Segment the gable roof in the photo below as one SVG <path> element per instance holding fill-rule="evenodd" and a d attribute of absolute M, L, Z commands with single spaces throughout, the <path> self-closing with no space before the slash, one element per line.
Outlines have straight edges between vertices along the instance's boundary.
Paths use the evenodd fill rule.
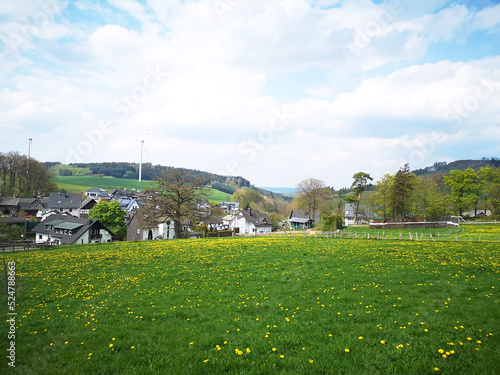
<path fill-rule="evenodd" d="M 305 210 L 300 209 L 298 210 L 292 210 L 291 214 L 290 215 L 290 220 L 299 218 L 304 219 L 312 219 L 315 224 L 320 220 L 320 215 L 318 210 L 317 209 L 315 213 L 313 218 L 312 216 L 314 215 L 309 216 L 309 212 Z"/>
<path fill-rule="evenodd" d="M 271 226 L 273 225 L 271 220 L 267 214 L 263 213 L 259 212 L 261 211 L 251 209 L 251 213 L 248 212 L 248 210 L 244 210 L 240 211 L 241 215 L 245 218 L 245 220 L 253 223 L 256 227 L 259 226 Z"/>
<path fill-rule="evenodd" d="M 18 203 L 19 205 L 20 198 L 4 197 L 0 197 L 0 206 L 10 206 L 17 207 Z"/>
<path fill-rule="evenodd" d="M 49 197 L 48 208 L 62 208 L 60 209 L 67 208 L 76 209 L 80 208 L 82 199 L 80 194 L 77 194 L 61 192 L 57 193 L 51 192 Z"/>
<path fill-rule="evenodd" d="M 94 198 L 90 197 L 87 197 L 81 204 L 81 208 L 84 209 L 90 209 L 94 207 L 97 203 L 97 202 Z"/>
<path fill-rule="evenodd" d="M 36 233 L 50 234 L 51 237 L 60 239 L 62 244 L 72 244 L 83 234 L 89 229 L 94 226 L 105 229 L 112 234 L 112 232 L 98 221 L 96 220 L 89 220 L 66 215 L 62 215 L 54 214 L 38 224 L 32 231 Z"/>

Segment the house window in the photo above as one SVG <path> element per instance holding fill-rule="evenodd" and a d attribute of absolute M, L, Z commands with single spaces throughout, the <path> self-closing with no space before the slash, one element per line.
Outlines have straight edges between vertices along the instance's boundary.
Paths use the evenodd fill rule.
<path fill-rule="evenodd" d="M 42 239 L 42 235 L 40 234 L 38 237 L 38 239 L 42 240 L 40 239 Z"/>

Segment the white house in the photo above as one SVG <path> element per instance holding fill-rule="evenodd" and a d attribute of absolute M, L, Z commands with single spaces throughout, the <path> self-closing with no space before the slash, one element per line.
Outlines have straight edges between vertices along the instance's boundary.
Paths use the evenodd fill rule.
<path fill-rule="evenodd" d="M 354 205 L 346 203 L 345 206 L 344 224 L 347 226 L 352 225 L 355 223 L 355 209 Z"/>
<path fill-rule="evenodd" d="M 232 224 L 232 228 L 239 227 L 239 234 L 258 234 L 269 233 L 272 231 L 273 225 L 271 220 L 267 214 L 261 213 L 257 210 L 253 210 L 249 207 L 248 210 L 242 210 L 237 216 L 236 220 Z"/>
<path fill-rule="evenodd" d="M 111 242 L 114 234 L 97 220 L 89 220 L 70 216 L 62 214 L 56 214 L 50 216 L 36 226 L 33 230 L 35 234 L 35 240 L 37 244 L 50 243 L 58 245 L 78 244 L 82 244 L 106 242 Z"/>
<path fill-rule="evenodd" d="M 107 198 L 108 196 L 108 191 L 100 188 L 92 188 L 84 192 L 87 197 L 102 198 Z"/>

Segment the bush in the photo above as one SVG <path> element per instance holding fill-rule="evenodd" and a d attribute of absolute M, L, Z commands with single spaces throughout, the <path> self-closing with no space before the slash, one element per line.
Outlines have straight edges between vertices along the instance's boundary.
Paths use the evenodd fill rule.
<path fill-rule="evenodd" d="M 341 229 L 344 223 L 343 217 L 341 215 L 337 214 L 332 214 L 334 215 L 326 216 L 322 216 L 318 226 L 320 230 L 326 231 L 330 231 L 334 230 Z"/>

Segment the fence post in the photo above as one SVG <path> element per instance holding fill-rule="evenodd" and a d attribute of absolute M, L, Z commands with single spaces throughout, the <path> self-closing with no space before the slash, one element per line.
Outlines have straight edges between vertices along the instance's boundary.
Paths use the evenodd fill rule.
<path fill-rule="evenodd" d="M 5 261 L 3 257 L 2 261 L 3 271 L 4 289 L 5 294 L 8 295 L 8 286 L 7 275 L 7 271 Z"/>

